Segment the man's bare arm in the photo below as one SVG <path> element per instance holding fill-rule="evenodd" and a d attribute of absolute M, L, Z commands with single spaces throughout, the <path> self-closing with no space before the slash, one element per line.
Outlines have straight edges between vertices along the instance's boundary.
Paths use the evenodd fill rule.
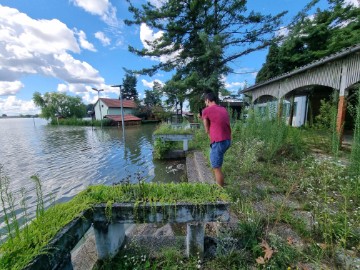
<path fill-rule="evenodd" d="M 203 120 L 205 131 L 208 135 L 209 134 L 210 124 L 209 119 L 205 119 L 207 118 L 203 119 Z"/>

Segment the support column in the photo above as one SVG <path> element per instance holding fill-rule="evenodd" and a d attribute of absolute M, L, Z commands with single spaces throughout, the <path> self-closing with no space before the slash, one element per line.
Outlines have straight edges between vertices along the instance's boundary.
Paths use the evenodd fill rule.
<path fill-rule="evenodd" d="M 186 246 L 186 254 L 188 257 L 193 256 L 199 256 L 200 259 L 202 259 L 204 254 L 204 239 L 205 231 L 204 224 L 200 222 L 196 223 L 188 223 L 187 225 Z"/>
<path fill-rule="evenodd" d="M 343 130 L 345 121 L 346 109 L 346 100 L 347 92 L 346 88 L 347 70 L 347 65 L 343 65 L 342 68 L 340 84 L 339 99 L 338 105 L 337 124 L 337 130 L 340 140 L 340 146 L 342 145 L 343 135 Z"/>
<path fill-rule="evenodd" d="M 94 227 L 96 246 L 97 251 L 98 255 L 98 259 L 101 260 L 115 256 L 119 250 L 122 245 L 125 238 L 125 233 L 124 224 L 120 223 L 112 223 L 108 224 L 104 223 L 94 223 Z"/>
<path fill-rule="evenodd" d="M 68 253 L 60 264 L 61 265 L 58 265 L 56 269 L 67 270 L 73 270 L 73 267 L 71 258 L 71 254 L 69 253 Z"/>
<path fill-rule="evenodd" d="M 184 151 L 188 151 L 188 140 L 183 140 L 183 149 Z"/>

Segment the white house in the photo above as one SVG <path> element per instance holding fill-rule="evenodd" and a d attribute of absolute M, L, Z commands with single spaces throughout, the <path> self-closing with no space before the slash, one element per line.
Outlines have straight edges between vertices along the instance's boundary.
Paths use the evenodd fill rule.
<path fill-rule="evenodd" d="M 100 120 L 106 118 L 110 119 L 116 122 L 121 122 L 121 104 L 119 99 L 101 98 L 94 104 L 95 119 Z M 123 105 L 124 121 L 127 122 L 140 123 L 142 119 L 133 115 L 138 105 L 132 100 L 123 100 Z"/>

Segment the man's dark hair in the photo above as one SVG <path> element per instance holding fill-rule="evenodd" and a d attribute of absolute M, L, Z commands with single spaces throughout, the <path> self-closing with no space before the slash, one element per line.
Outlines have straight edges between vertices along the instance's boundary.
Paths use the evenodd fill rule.
<path fill-rule="evenodd" d="M 206 94 L 205 92 L 204 99 L 205 100 L 209 100 L 211 102 L 215 101 L 216 103 L 217 99 L 217 95 L 216 97 L 215 93 L 211 92 L 207 92 Z"/>

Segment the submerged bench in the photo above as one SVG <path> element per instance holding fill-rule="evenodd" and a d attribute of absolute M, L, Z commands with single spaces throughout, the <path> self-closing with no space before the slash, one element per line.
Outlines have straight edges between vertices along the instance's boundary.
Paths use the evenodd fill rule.
<path fill-rule="evenodd" d="M 124 224 L 139 223 L 187 223 L 186 248 L 186 256 L 194 255 L 202 257 L 204 250 L 204 223 L 216 221 L 228 222 L 229 218 L 229 202 L 223 201 L 226 196 L 223 190 L 214 185 L 196 184 L 187 184 L 160 184 L 124 185 L 124 187 L 94 187 L 95 192 L 90 188 L 80 194 L 81 198 L 102 200 L 107 197 L 106 191 L 110 201 L 119 196 L 124 198 L 131 196 L 144 199 L 135 203 L 95 203 L 78 215 L 55 234 L 32 260 L 20 269 L 34 270 L 49 269 L 73 269 L 71 259 L 71 252 L 92 225 L 94 229 L 98 259 L 105 259 L 114 257 L 122 246 L 125 239 L 125 231 Z M 211 202 L 196 203 L 186 202 L 179 202 L 176 186 L 185 190 L 178 189 L 179 193 L 194 199 L 214 195 Z M 15 256 L 21 256 L 22 249 L 20 245 L 7 255 L 5 259 L 16 261 Z M 163 196 L 174 196 L 175 203 L 161 202 Z M 162 195 L 159 197 L 152 196 L 157 193 Z M 78 196 L 73 200 L 79 200 Z M 154 190 L 160 186 L 159 190 Z"/>
<path fill-rule="evenodd" d="M 152 136 L 155 139 L 160 139 L 163 141 L 183 141 L 183 149 L 184 151 L 188 151 L 188 141 L 193 139 L 193 135 L 191 134 L 157 134 Z"/>

